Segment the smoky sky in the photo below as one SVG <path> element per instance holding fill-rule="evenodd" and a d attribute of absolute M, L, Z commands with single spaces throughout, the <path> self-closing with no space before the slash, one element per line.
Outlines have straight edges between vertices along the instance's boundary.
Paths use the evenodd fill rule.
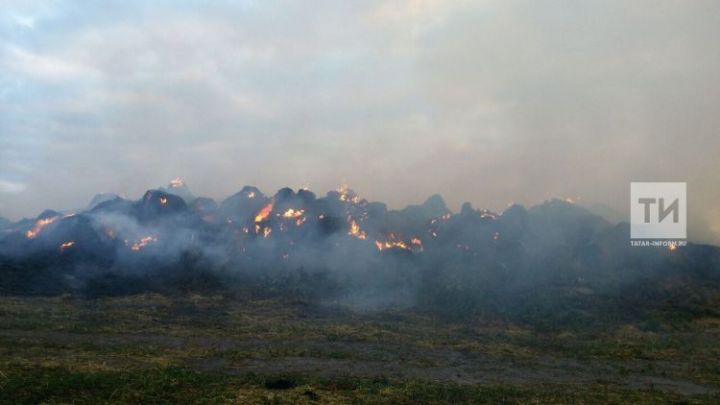
<path fill-rule="evenodd" d="M 687 181 L 691 240 L 720 242 L 720 134 L 720 4 L 716 1 L 418 1 L 157 1 L 66 2 L 68 1 L 4 1 L 0 10 L 0 217 L 34 216 L 45 208 L 70 209 L 84 206 L 96 192 L 116 192 L 133 199 L 179 175 L 196 194 L 222 198 L 251 183 L 270 193 L 284 186 L 307 186 L 321 194 L 346 182 L 362 196 L 400 207 L 439 192 L 454 211 L 466 200 L 478 207 L 502 210 L 510 201 L 531 205 L 553 197 L 579 198 L 586 204 L 605 204 L 622 213 L 628 212 L 630 181 Z"/>

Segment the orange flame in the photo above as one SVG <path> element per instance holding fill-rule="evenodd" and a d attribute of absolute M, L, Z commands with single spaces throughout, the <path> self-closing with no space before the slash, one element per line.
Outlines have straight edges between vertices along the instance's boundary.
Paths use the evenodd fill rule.
<path fill-rule="evenodd" d="M 75 241 L 70 241 L 62 243 L 59 247 L 59 250 L 62 252 L 71 247 L 74 245 L 75 245 Z"/>
<path fill-rule="evenodd" d="M 169 184 L 170 188 L 178 188 L 183 186 L 184 184 L 180 177 L 175 177 L 177 178 L 172 179 Z"/>
<path fill-rule="evenodd" d="M 256 223 L 262 222 L 263 220 L 267 219 L 271 212 L 273 208 L 273 203 L 271 202 L 264 207 L 260 210 L 260 212 L 256 215 L 255 220 Z"/>
<path fill-rule="evenodd" d="M 287 209 L 282 215 L 282 217 L 287 218 L 297 218 L 303 215 L 304 214 L 304 210 L 300 209 L 296 210 L 292 208 Z"/>
<path fill-rule="evenodd" d="M 53 217 L 38 220 L 34 225 L 32 229 L 31 229 L 26 232 L 26 236 L 28 239 L 32 239 L 36 237 L 46 226 L 52 223 L 57 220 L 57 216 Z"/>
<path fill-rule="evenodd" d="M 405 242 L 401 240 L 397 240 L 395 234 L 391 233 L 388 235 L 388 239 L 384 242 L 376 241 L 375 243 L 378 250 L 382 250 L 392 248 L 398 248 L 408 250 L 408 246 Z"/>
<path fill-rule="evenodd" d="M 134 243 L 130 246 L 131 250 L 135 251 L 139 251 L 140 250 L 149 244 L 149 243 L 157 241 L 157 238 L 152 236 L 147 236 L 142 238 L 138 241 Z M 126 243 L 127 245 L 127 240 Z"/>
<path fill-rule="evenodd" d="M 343 202 L 349 202 L 355 204 L 359 203 L 359 197 L 350 190 L 349 189 L 347 184 L 341 184 L 336 190 L 340 195 L 339 199 Z"/>
<path fill-rule="evenodd" d="M 378 250 L 383 250 L 391 248 L 397 248 L 405 250 L 419 251 L 423 251 L 423 246 L 422 242 L 419 238 L 415 237 L 411 238 L 409 242 L 406 242 L 398 238 L 394 233 L 390 233 L 386 241 L 382 242 L 380 241 L 376 241 L 375 244 Z"/>
<path fill-rule="evenodd" d="M 408 250 L 408 248 L 404 241 L 384 241 L 386 242 L 375 241 L 376 246 L 378 250 L 382 250 L 392 248 L 398 248 L 406 250 Z"/>
<path fill-rule="evenodd" d="M 350 219 L 350 229 L 348 233 L 348 235 L 353 236 L 359 239 L 364 240 L 366 239 L 366 235 L 364 231 L 362 231 L 360 227 L 354 219 Z"/>

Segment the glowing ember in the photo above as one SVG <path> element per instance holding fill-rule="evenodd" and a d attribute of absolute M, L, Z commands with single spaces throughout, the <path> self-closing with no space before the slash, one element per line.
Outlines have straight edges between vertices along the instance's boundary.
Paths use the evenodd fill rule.
<path fill-rule="evenodd" d="M 287 218 L 297 218 L 303 215 L 304 214 L 304 210 L 300 209 L 296 210 L 292 208 L 291 208 L 287 210 L 282 214 L 282 217 Z"/>
<path fill-rule="evenodd" d="M 160 197 L 159 200 L 162 205 L 166 205 L 168 200 L 167 201 L 167 197 Z"/>
<path fill-rule="evenodd" d="M 59 247 L 59 250 L 62 252 L 71 247 L 74 245 L 75 245 L 75 241 L 70 241 L 62 243 Z"/>
<path fill-rule="evenodd" d="M 138 241 L 134 243 L 130 246 L 130 249 L 134 251 L 138 251 L 140 250 L 152 242 L 158 241 L 157 240 L 157 238 L 152 236 L 147 236 L 142 238 Z M 127 245 L 127 240 L 126 243 Z"/>
<path fill-rule="evenodd" d="M 307 218 L 305 217 L 301 217 L 297 219 L 296 218 L 295 224 L 296 222 L 296 226 L 300 226 L 304 224 L 306 222 Z"/>
<path fill-rule="evenodd" d="M 179 177 L 175 177 L 177 178 L 172 179 L 169 184 L 170 188 L 176 188 L 183 187 L 184 185 L 183 181 Z"/>
<path fill-rule="evenodd" d="M 353 236 L 359 239 L 364 240 L 366 239 L 366 235 L 365 232 L 360 229 L 360 227 L 354 219 L 350 219 L 350 229 L 348 233 L 348 235 Z"/>
<path fill-rule="evenodd" d="M 38 220 L 31 229 L 26 232 L 26 236 L 28 239 L 32 239 L 36 237 L 46 226 L 56 221 L 58 217 L 54 217 L 48 218 Z"/>
<path fill-rule="evenodd" d="M 266 205 L 266 206 L 262 208 L 255 218 L 255 222 L 258 223 L 263 221 L 268 218 L 272 211 L 273 207 L 272 201 Z"/>

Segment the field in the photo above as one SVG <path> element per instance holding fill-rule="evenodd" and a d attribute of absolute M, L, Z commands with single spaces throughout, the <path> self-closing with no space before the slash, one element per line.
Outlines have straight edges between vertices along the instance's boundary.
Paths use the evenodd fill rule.
<path fill-rule="evenodd" d="M 181 294 L 175 295 L 144 294 L 131 296 L 85 299 L 68 296 L 50 297 L 0 297 L 0 403 L 210 402 L 220 403 L 341 403 L 367 401 L 377 403 L 457 402 L 568 403 L 679 401 L 689 403 L 720 402 L 720 319 L 705 316 L 681 323 L 666 322 L 653 325 L 618 324 L 611 327 L 547 330 L 487 319 L 441 320 L 427 314 L 412 312 L 354 312 L 341 307 L 311 305 L 283 300 L 240 299 L 224 295 Z"/>

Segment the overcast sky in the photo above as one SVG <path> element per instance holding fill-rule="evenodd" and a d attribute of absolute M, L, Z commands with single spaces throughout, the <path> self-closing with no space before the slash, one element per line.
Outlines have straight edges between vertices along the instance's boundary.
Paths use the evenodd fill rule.
<path fill-rule="evenodd" d="M 0 217 L 36 216 L 44 208 L 68 209 L 84 206 L 97 191 L 112 191 L 133 198 L 180 175 L 196 194 L 222 198 L 251 183 L 270 193 L 284 186 L 308 186 L 320 194 L 346 182 L 362 196 L 398 207 L 423 201 L 429 194 L 440 193 L 455 211 L 464 200 L 482 208 L 501 210 L 511 201 L 532 205 L 554 196 L 578 198 L 587 203 L 604 203 L 628 213 L 630 181 L 688 181 L 691 240 L 720 241 L 720 1 L 440 1 L 154 1 L 78 2 L 0 1 Z"/>

